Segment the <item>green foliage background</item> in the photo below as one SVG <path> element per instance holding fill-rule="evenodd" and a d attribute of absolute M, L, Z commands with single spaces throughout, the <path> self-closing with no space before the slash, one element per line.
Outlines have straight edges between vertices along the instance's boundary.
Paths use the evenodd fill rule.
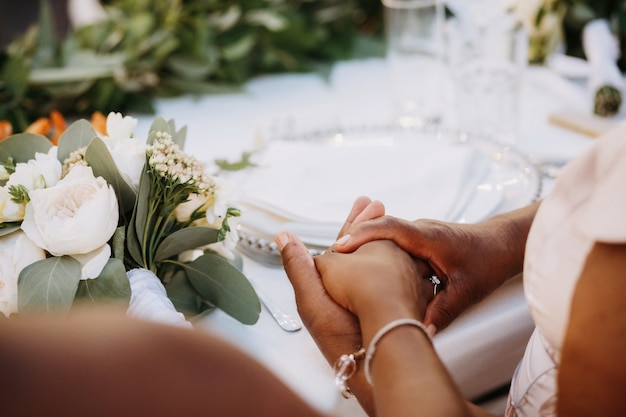
<path fill-rule="evenodd" d="M 83 116 L 95 111 L 151 112 L 153 99 L 158 96 L 172 96 L 186 93 L 205 94 L 231 91 L 254 75 L 287 71 L 309 71 L 321 69 L 335 61 L 360 55 L 380 53 L 381 5 L 379 0 L 113 0 L 106 3 L 107 19 L 71 32 L 63 39 L 56 39 L 49 5 L 43 0 L 38 24 L 8 46 L 0 53 L 0 120 L 11 120 L 15 131 L 20 131 L 37 118 L 59 109 L 64 115 Z"/>

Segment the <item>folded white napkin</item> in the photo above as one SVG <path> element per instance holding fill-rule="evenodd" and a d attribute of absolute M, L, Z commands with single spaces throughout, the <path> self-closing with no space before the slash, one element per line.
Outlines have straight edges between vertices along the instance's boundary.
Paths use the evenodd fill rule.
<path fill-rule="evenodd" d="M 597 19 L 588 23 L 583 30 L 582 38 L 584 50 L 591 67 L 590 76 L 588 83 L 589 90 L 594 94 L 601 87 L 605 85 L 609 85 L 614 87 L 619 90 L 624 89 L 624 78 L 617 65 L 617 61 L 620 55 L 619 42 L 612 33 L 609 22 L 605 19 Z"/>
<path fill-rule="evenodd" d="M 382 201 L 385 205 L 387 214 L 411 220 L 422 218 L 444 219 L 456 202 L 466 182 L 469 167 L 475 156 L 474 148 L 461 144 L 453 144 L 438 140 L 396 143 L 390 138 L 380 138 L 375 141 L 366 141 L 347 143 L 318 143 L 303 141 L 278 141 L 271 143 L 262 155 L 259 166 L 250 171 L 243 186 L 244 200 L 257 211 L 261 209 L 274 215 L 274 223 L 267 228 L 284 229 L 299 224 L 296 233 L 308 235 L 334 235 L 339 229 L 357 197 L 363 195 Z M 255 214 L 249 217 L 245 212 L 241 222 L 269 220 L 267 215 L 262 220 Z"/>

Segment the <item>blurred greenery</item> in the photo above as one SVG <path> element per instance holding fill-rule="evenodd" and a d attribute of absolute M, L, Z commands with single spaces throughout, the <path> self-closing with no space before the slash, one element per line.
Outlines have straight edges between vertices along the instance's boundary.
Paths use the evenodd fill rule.
<path fill-rule="evenodd" d="M 56 110 L 67 116 L 83 117 L 97 110 L 106 113 L 110 111 L 151 113 L 155 97 L 195 94 L 221 93 L 235 90 L 244 82 L 255 75 L 271 73 L 322 70 L 337 60 L 360 56 L 381 54 L 381 4 L 379 0 L 109 0 L 105 6 L 107 19 L 72 31 L 60 40 L 56 35 L 51 10 L 46 1 L 42 0 L 38 23 L 0 52 L 0 120 L 9 120 L 17 131 L 21 131 L 36 119 Z"/>

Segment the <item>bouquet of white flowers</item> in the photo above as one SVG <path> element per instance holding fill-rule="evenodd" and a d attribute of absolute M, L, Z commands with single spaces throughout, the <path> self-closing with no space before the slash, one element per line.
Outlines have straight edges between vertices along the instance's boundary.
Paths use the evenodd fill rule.
<path fill-rule="evenodd" d="M 199 160 L 182 152 L 186 129 L 176 130 L 174 122 L 156 117 L 144 142 L 133 136 L 137 120 L 112 112 L 107 118 L 105 134 L 97 133 L 89 122 L 81 119 L 70 125 L 55 146 L 44 136 L 28 133 L 16 134 L 0 142 L 0 311 L 6 315 L 36 309 L 69 311 L 78 303 L 118 300 L 128 305 L 131 295 L 128 271 L 139 268 L 151 271 L 160 279 L 170 300 L 179 311 L 192 315 L 217 306 L 244 324 L 257 322 L 261 306 L 253 288 L 241 271 L 241 259 L 226 249 L 236 241 L 236 234 L 231 228 L 228 220 L 239 215 L 239 210 L 228 205 L 219 178 L 208 174 Z"/>

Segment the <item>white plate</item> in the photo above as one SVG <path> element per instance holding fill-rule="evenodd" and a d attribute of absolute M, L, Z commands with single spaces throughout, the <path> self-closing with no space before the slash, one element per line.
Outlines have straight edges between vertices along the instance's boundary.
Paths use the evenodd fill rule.
<path fill-rule="evenodd" d="M 245 195 L 241 202 L 245 209 L 239 223 L 246 234 L 271 241 L 271 236 L 282 230 L 290 230 L 299 235 L 308 245 L 322 248 L 331 245 L 353 200 L 364 193 L 375 199 L 379 193 L 389 215 L 412 219 L 424 217 L 457 222 L 474 223 L 496 213 L 512 210 L 535 201 L 541 195 L 541 174 L 527 157 L 515 149 L 492 140 L 433 127 L 407 128 L 383 126 L 350 128 L 339 131 L 322 131 L 281 139 L 268 144 L 268 149 L 259 155 L 259 168 L 246 171 L 240 185 Z M 351 173 L 360 178 L 359 184 L 346 178 Z"/>

